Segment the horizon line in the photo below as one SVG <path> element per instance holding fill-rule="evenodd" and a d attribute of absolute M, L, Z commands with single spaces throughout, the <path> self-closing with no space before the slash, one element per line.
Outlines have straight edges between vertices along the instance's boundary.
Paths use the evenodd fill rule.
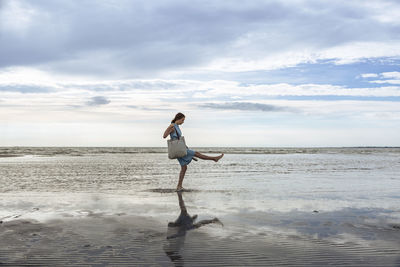
<path fill-rule="evenodd" d="M 271 149 L 278 148 L 288 148 L 286 149 L 293 148 L 400 148 L 400 146 L 192 146 L 192 148 L 267 148 Z M 167 146 L 20 146 L 0 146 L 0 148 L 167 148 Z"/>

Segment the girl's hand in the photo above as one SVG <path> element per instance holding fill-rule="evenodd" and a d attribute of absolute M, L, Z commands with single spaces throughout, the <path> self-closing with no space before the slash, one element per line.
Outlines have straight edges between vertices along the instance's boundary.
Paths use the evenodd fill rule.
<path fill-rule="evenodd" d="M 169 127 L 169 129 L 172 131 L 170 132 L 175 132 L 175 125 L 173 124 L 172 123 Z"/>

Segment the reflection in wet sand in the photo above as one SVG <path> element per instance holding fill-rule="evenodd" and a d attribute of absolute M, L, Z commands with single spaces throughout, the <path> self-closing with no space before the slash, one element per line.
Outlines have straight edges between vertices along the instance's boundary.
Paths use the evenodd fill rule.
<path fill-rule="evenodd" d="M 181 211 L 179 217 L 173 222 L 168 223 L 167 239 L 168 241 L 164 247 L 164 250 L 167 255 L 176 266 L 184 266 L 184 260 L 180 252 L 184 246 L 186 234 L 188 230 L 196 229 L 200 227 L 208 224 L 217 223 L 223 226 L 222 222 L 217 218 L 206 220 L 202 220 L 196 223 L 195 222 L 198 216 L 196 215 L 192 216 L 188 214 L 182 195 L 182 192 L 177 192 L 178 197 L 179 201 L 179 206 Z"/>

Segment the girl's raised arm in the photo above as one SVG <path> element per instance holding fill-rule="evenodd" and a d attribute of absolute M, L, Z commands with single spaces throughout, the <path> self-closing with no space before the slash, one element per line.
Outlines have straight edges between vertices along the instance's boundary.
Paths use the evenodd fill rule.
<path fill-rule="evenodd" d="M 163 138 L 165 138 L 176 129 L 174 129 L 174 124 L 171 123 L 167 128 L 164 133 Z"/>

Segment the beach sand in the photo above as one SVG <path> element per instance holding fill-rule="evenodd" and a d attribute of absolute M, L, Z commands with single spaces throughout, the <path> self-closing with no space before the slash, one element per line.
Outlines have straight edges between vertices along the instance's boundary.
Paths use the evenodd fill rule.
<path fill-rule="evenodd" d="M 202 161 L 191 163 L 184 182 L 185 191 L 180 195 L 175 192 L 179 167 L 177 162 L 168 159 L 164 150 L 150 148 L 4 148 L 0 155 L 22 155 L 18 157 L 0 157 L 0 266 L 306 266 L 400 266 L 400 215 L 399 204 L 400 180 L 398 174 L 400 170 L 400 149 L 277 149 L 224 149 L 226 155 L 218 164 Z"/>

